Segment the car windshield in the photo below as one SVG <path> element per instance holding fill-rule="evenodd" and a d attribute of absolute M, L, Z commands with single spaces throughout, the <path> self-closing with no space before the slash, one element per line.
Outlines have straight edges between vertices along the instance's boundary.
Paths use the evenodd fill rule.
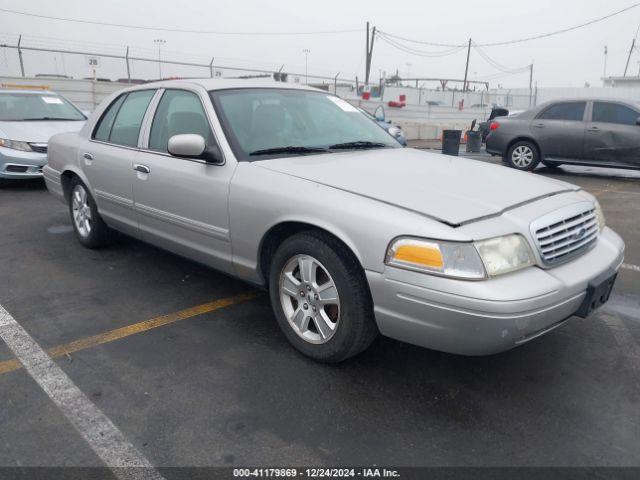
<path fill-rule="evenodd" d="M 241 160 L 259 160 L 271 156 L 298 156 L 347 150 L 402 147 L 398 142 L 351 104 L 335 96 L 322 92 L 304 90 L 269 88 L 244 88 L 209 92 L 226 134 L 237 158 Z"/>
<path fill-rule="evenodd" d="M 44 92 L 40 94 L 30 93 L 11 92 L 9 93 L 0 93 L 0 121 L 47 121 L 51 120 L 70 121 L 81 121 L 86 119 L 84 115 L 73 105 L 64 98 L 54 94 Z"/>

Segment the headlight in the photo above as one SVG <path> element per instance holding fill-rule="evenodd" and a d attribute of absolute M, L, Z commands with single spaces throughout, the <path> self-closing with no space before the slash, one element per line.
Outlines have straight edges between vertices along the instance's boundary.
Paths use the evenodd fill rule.
<path fill-rule="evenodd" d="M 598 201 L 596 199 L 595 204 L 595 212 L 597 219 L 598 223 L 599 231 L 602 231 L 606 225 L 605 217 L 601 207 Z"/>
<path fill-rule="evenodd" d="M 465 243 L 447 242 L 409 238 L 400 238 L 391 243 L 387 251 L 385 263 L 391 266 L 415 271 L 468 280 L 479 280 L 504 274 L 525 268 L 535 264 L 534 256 L 528 243 L 521 235 L 513 234 L 505 236 L 473 243 Z"/>
<path fill-rule="evenodd" d="M 529 245 L 525 238 L 517 234 L 512 234 L 487 240 L 476 242 L 476 247 L 483 261 L 489 276 L 497 276 L 525 268 L 531 266 L 535 263 L 533 254 Z"/>
<path fill-rule="evenodd" d="M 0 147 L 3 147 L 17 150 L 26 151 L 32 151 L 31 147 L 27 142 L 10 140 L 8 139 L 0 139 Z"/>
<path fill-rule="evenodd" d="M 386 257 L 386 263 L 391 266 L 421 272 L 465 279 L 482 279 L 486 277 L 485 270 L 477 251 L 472 243 L 463 243 L 445 242 L 407 238 L 399 238 L 389 246 Z"/>

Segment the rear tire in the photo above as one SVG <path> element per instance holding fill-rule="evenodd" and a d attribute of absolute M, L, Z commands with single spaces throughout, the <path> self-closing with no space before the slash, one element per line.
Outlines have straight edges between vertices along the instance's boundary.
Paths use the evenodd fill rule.
<path fill-rule="evenodd" d="M 71 181 L 69 187 L 70 191 L 69 198 L 69 210 L 72 224 L 77 237 L 81 244 L 87 248 L 94 249 L 102 247 L 108 244 L 111 238 L 111 231 L 99 215 L 96 204 L 87 187 L 78 177 L 74 177 Z"/>
<path fill-rule="evenodd" d="M 309 231 L 297 234 L 284 241 L 277 249 L 272 259 L 269 274 L 269 288 L 272 307 L 278 323 L 288 340 L 298 351 L 315 360 L 328 363 L 338 363 L 363 351 L 372 343 L 378 333 L 373 311 L 373 304 L 364 272 L 358 261 L 347 247 L 331 236 L 320 232 Z"/>
<path fill-rule="evenodd" d="M 511 146 L 508 151 L 505 160 L 510 167 L 523 171 L 530 171 L 536 168 L 536 167 L 540 162 L 540 154 L 536 145 L 529 141 L 518 141 Z"/>

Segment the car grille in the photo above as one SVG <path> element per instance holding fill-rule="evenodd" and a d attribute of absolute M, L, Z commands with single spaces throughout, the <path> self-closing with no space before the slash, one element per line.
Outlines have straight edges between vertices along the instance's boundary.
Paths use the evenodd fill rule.
<path fill-rule="evenodd" d="M 47 144 L 41 143 L 29 143 L 30 147 L 31 147 L 32 151 L 39 153 L 47 153 Z"/>
<path fill-rule="evenodd" d="M 554 265 L 579 255 L 591 247 L 597 239 L 599 231 L 597 216 L 592 204 L 588 209 L 577 213 L 573 212 L 565 218 L 551 220 L 552 222 L 545 225 L 540 225 L 542 219 L 538 220 L 532 228 L 539 252 L 544 263 L 548 265 Z"/>

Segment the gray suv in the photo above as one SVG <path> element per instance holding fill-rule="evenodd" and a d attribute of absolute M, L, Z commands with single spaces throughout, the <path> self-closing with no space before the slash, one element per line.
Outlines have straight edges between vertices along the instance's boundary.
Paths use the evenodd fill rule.
<path fill-rule="evenodd" d="M 571 164 L 636 169 L 640 168 L 640 103 L 633 103 L 614 100 L 569 100 L 547 103 L 514 117 L 501 118 L 491 123 L 486 149 L 488 153 L 502 156 L 508 165 L 519 170 L 532 170 L 541 162 L 547 166 L 554 167 L 564 163 Z"/>

